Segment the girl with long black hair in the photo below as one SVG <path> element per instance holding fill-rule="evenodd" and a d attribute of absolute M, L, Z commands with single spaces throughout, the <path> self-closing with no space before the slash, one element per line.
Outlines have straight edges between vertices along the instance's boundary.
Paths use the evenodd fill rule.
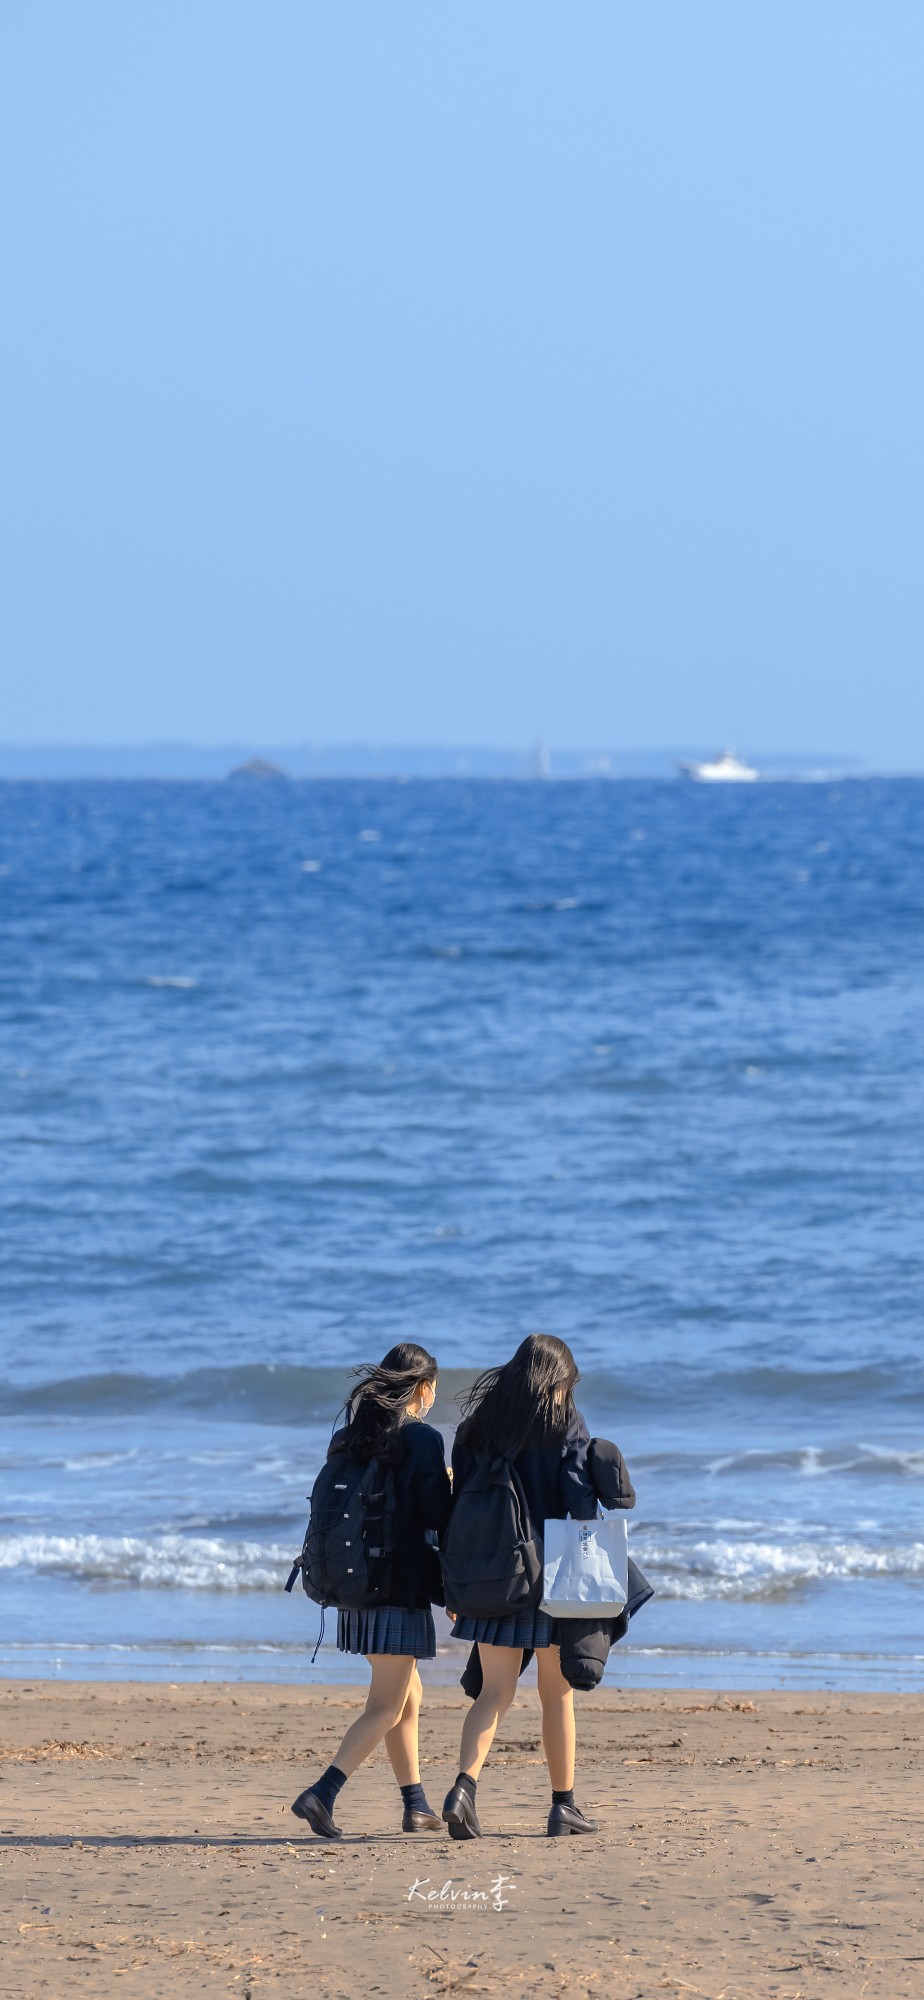
<path fill-rule="evenodd" d="M 452 1498 L 441 1433 L 423 1420 L 435 1403 L 438 1370 L 434 1357 L 415 1343 L 400 1343 L 391 1348 L 379 1365 L 362 1368 L 347 1407 L 347 1423 L 332 1437 L 328 1457 L 346 1454 L 363 1464 L 373 1459 L 392 1468 L 395 1494 L 394 1549 L 389 1603 L 370 1610 L 339 1610 L 337 1644 L 339 1651 L 366 1655 L 373 1673 L 364 1712 L 347 1730 L 331 1766 L 295 1800 L 292 1810 L 325 1839 L 339 1838 L 341 1829 L 333 1821 L 334 1803 L 345 1782 L 383 1739 L 404 1801 L 403 1831 L 438 1830 L 441 1822 L 428 1803 L 419 1777 L 418 1721 L 422 1689 L 416 1661 L 435 1656 L 436 1644 L 431 1605 L 438 1575 L 435 1552 L 426 1540 L 428 1532 L 445 1528 Z"/>
<path fill-rule="evenodd" d="M 532 1335 L 525 1339 L 509 1362 L 480 1375 L 465 1402 L 452 1453 L 454 1491 L 459 1494 L 476 1469 L 480 1455 L 510 1460 L 519 1476 L 534 1528 L 541 1537 L 546 1518 L 595 1519 L 599 1502 L 586 1464 L 590 1434 L 572 1399 L 579 1373 L 569 1346 L 554 1336 Z M 478 1838 L 482 1831 L 476 1808 L 477 1781 L 500 1721 L 513 1700 L 525 1648 L 535 1649 L 542 1714 L 542 1739 L 553 1792 L 547 1827 L 549 1835 L 595 1833 L 598 1827 L 574 1803 L 575 1731 L 573 1691 L 561 1673 L 558 1623 L 540 1608 L 529 1608 L 504 1617 L 457 1616 L 452 1636 L 478 1646 L 483 1675 L 482 1689 L 466 1715 L 462 1733 L 458 1775 L 441 1812 L 454 1839 Z"/>

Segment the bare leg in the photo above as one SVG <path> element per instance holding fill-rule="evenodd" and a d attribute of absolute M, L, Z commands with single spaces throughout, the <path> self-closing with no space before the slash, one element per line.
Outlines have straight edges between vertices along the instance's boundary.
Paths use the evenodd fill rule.
<path fill-rule="evenodd" d="M 559 1647 L 552 1645 L 536 1651 L 539 1692 L 542 1709 L 542 1739 L 552 1787 L 556 1791 L 573 1789 L 576 1741 L 573 1690 L 561 1673 Z"/>
<path fill-rule="evenodd" d="M 415 1664 L 403 1710 L 397 1722 L 385 1734 L 384 1743 L 398 1786 L 420 1783 L 418 1722 L 423 1690 L 419 1673 Z"/>
<path fill-rule="evenodd" d="M 522 1660 L 522 1649 L 480 1644 L 479 1649 L 483 1675 L 482 1692 L 472 1704 L 464 1721 L 460 1750 L 460 1770 L 477 1780 L 494 1739 L 499 1722 L 509 1707 L 515 1694 Z"/>
<path fill-rule="evenodd" d="M 348 1778 L 401 1720 L 416 1667 L 415 1657 L 379 1654 L 368 1656 L 372 1672 L 372 1679 L 363 1714 L 348 1728 L 332 1761 Z"/>

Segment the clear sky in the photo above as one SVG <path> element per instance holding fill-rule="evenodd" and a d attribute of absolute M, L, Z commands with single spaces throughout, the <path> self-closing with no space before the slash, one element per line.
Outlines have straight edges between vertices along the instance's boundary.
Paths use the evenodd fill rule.
<path fill-rule="evenodd" d="M 466 5 L 234 0 L 49 0 L 5 9 L 0 39 L 3 540 L 0 544 L 0 740 L 526 743 L 539 732 L 561 747 L 693 742 L 852 753 L 881 766 L 924 767 L 922 535 L 924 278 L 921 250 L 924 12 L 919 0 L 655 0 L 468 0 Z"/>

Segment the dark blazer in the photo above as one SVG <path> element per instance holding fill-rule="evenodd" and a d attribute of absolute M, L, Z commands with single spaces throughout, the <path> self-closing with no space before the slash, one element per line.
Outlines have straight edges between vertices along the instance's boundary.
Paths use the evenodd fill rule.
<path fill-rule="evenodd" d="M 576 1412 L 565 1437 L 553 1445 L 521 1453 L 512 1461 L 519 1476 L 533 1523 L 541 1537 L 545 1520 L 555 1518 L 594 1519 L 598 1510 L 598 1497 L 588 1467 L 589 1432 L 581 1414 Z M 452 1452 L 454 1488 L 458 1494 L 477 1465 L 477 1453 L 462 1444 L 457 1435 Z"/>
<path fill-rule="evenodd" d="M 445 1528 L 451 1506 L 452 1490 L 445 1462 L 445 1448 L 441 1433 L 425 1422 L 408 1420 L 401 1429 L 404 1458 L 393 1467 L 396 1505 L 392 1582 L 388 1602 L 400 1608 L 425 1608 L 435 1601 L 441 1602 L 438 1559 L 434 1548 L 427 1543 L 427 1531 L 435 1531 L 437 1535 Z M 340 1429 L 333 1436 L 327 1456 L 333 1455 L 346 1430 Z"/>

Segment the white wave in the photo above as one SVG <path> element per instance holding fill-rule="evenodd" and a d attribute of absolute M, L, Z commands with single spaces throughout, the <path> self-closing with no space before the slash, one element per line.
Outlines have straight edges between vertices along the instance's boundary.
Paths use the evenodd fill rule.
<path fill-rule="evenodd" d="M 909 1449 L 903 1450 L 896 1447 L 880 1447 L 869 1445 L 861 1445 L 860 1450 L 881 1470 L 895 1470 L 914 1477 L 924 1477 L 924 1449 Z"/>
<path fill-rule="evenodd" d="M 81 1473 L 112 1469 L 125 1464 L 136 1462 L 140 1456 L 137 1448 L 131 1448 L 123 1451 L 101 1452 L 91 1452 L 61 1459 L 47 1458 L 41 1461 L 43 1467 L 64 1469 L 65 1471 Z"/>
<path fill-rule="evenodd" d="M 811 1583 L 883 1576 L 907 1578 L 924 1576 L 924 1543 L 873 1545 L 855 1541 L 794 1541 L 783 1544 L 753 1540 L 699 1540 L 686 1545 L 673 1546 L 640 1538 L 632 1544 L 634 1554 L 663 1597 L 694 1600 L 725 1599 L 745 1600 L 785 1594 Z"/>
<path fill-rule="evenodd" d="M 694 1600 L 747 1600 L 783 1596 L 811 1584 L 881 1577 L 910 1579 L 924 1577 L 924 1542 L 900 1544 L 806 1539 L 778 1542 L 728 1536 L 677 1542 L 643 1535 L 633 1538 L 633 1552 L 663 1598 Z M 66 1576 L 81 1582 L 150 1588 L 205 1589 L 239 1592 L 278 1590 L 284 1581 L 295 1547 L 295 1531 L 286 1545 L 164 1532 L 147 1536 L 57 1535 L 23 1532 L 0 1538 L 0 1569 L 18 1569 L 36 1574 Z"/>
<path fill-rule="evenodd" d="M 214 1589 L 236 1592 L 280 1589 L 291 1563 L 296 1536 L 294 1530 L 292 1543 L 286 1546 L 190 1537 L 167 1533 L 146 1538 L 128 1536 L 19 1534 L 0 1539 L 0 1569 L 25 1569 L 37 1574 L 67 1576 L 80 1581 L 159 1588 Z"/>
<path fill-rule="evenodd" d="M 702 1469 L 709 1478 L 718 1478 L 727 1473 L 762 1473 L 784 1465 L 805 1479 L 820 1479 L 860 1472 L 880 1474 L 894 1473 L 914 1477 L 924 1477 L 924 1449 L 847 1443 L 828 1447 L 808 1445 L 777 1451 L 761 1448 L 727 1452 L 705 1461 Z M 639 1465 L 659 1465 L 659 1455 L 653 1454 L 647 1459 L 640 1454 L 635 1462 Z"/>
<path fill-rule="evenodd" d="M 196 979 L 192 977 L 173 975 L 146 975 L 143 980 L 144 985 L 156 988 L 164 988 L 189 989 L 195 988 L 198 983 Z"/>

